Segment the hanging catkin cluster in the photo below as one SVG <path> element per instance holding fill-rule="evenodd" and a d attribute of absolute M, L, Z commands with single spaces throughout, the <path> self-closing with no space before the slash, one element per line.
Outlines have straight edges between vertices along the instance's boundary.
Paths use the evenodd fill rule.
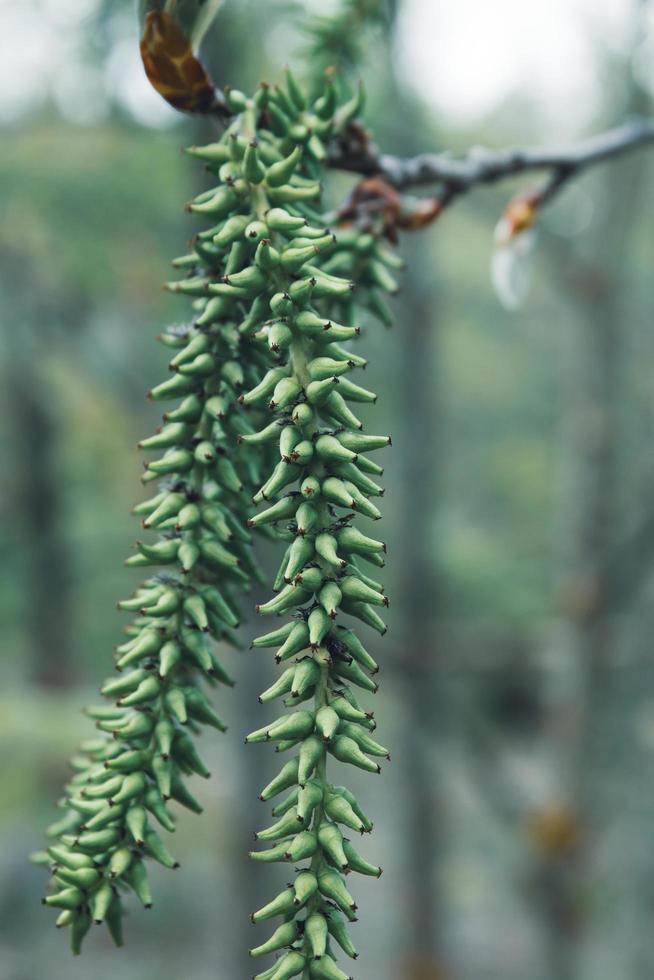
<path fill-rule="evenodd" d="M 250 519 L 249 526 L 274 525 L 284 548 L 272 599 L 257 608 L 259 615 L 288 616 L 286 623 L 254 641 L 255 647 L 277 647 L 275 660 L 284 666 L 281 675 L 259 700 L 263 703 L 280 698 L 292 710 L 248 736 L 247 742 L 274 741 L 277 751 L 292 755 L 260 795 L 265 802 L 288 790 L 288 796 L 273 809 L 274 823 L 255 836 L 272 847 L 252 853 L 254 861 L 299 863 L 293 883 L 252 916 L 254 923 L 276 918 L 283 920 L 267 940 L 250 951 L 253 958 L 284 951 L 271 967 L 256 975 L 261 980 L 282 980 L 299 975 L 334 980 L 347 977 L 335 961 L 337 944 L 349 957 L 357 956 L 345 923 L 356 918 L 356 904 L 344 881 L 349 871 L 378 876 L 382 871 L 362 858 L 348 837 L 373 829 L 350 789 L 332 782 L 327 762 L 336 760 L 376 774 L 381 769 L 375 759 L 389 754 L 373 737 L 373 715 L 361 708 L 352 688 L 375 693 L 377 665 L 343 617 L 348 616 L 384 633 L 386 628 L 375 607 L 389 605 L 381 584 L 364 572 L 360 561 L 382 567 L 384 545 L 353 525 L 356 514 L 376 521 L 381 514 L 371 499 L 384 492 L 375 480 L 382 468 L 363 454 L 389 445 L 389 437 L 364 434 L 351 404 L 375 402 L 376 396 L 350 377 L 366 361 L 343 345 L 359 335 L 352 278 L 334 274 L 361 266 L 368 276 L 360 299 L 376 310 L 379 290 L 397 288 L 383 260 L 396 264 L 372 236 L 352 226 L 337 241 L 326 227 L 319 205 L 326 152 L 323 139 L 348 122 L 359 109 L 360 96 L 337 109 L 332 85 L 310 107 L 289 74 L 286 90 L 261 89 L 253 102 L 231 92 L 243 112 L 220 143 L 197 152 L 208 160 L 226 160 L 218 172 L 222 182 L 206 206 L 209 214 L 218 204 L 233 232 L 253 242 L 240 271 L 226 277 L 238 303 L 248 297 L 251 318 L 258 322 L 253 341 L 268 347 L 271 366 L 259 383 L 240 397 L 243 405 L 268 407 L 272 419 L 256 434 L 242 437 L 242 443 L 275 445 L 279 459 L 253 500 L 268 505 Z"/>
<path fill-rule="evenodd" d="M 101 689 L 113 704 L 87 709 L 99 729 L 112 735 L 84 743 L 62 803 L 67 815 L 51 830 L 58 839 L 47 851 L 55 890 L 44 901 L 62 910 L 57 924 L 70 926 L 75 951 L 92 922 L 106 921 L 116 941 L 121 942 L 122 892 L 132 888 L 147 907 L 151 902 L 143 857 L 176 866 L 152 822 L 173 830 L 168 800 L 199 810 L 183 779 L 191 773 L 209 775 L 192 739 L 203 723 L 225 728 L 203 692 L 203 683 L 232 683 L 210 647 L 209 638 L 231 642 L 238 619 L 235 597 L 256 570 L 250 551 L 250 529 L 259 528 L 283 544 L 284 552 L 271 599 L 256 611 L 288 618 L 284 624 L 254 641 L 255 647 L 274 647 L 283 673 L 259 700 L 282 698 L 291 711 L 247 737 L 249 742 L 271 741 L 291 758 L 260 795 L 266 801 L 289 789 L 289 795 L 273 809 L 275 823 L 255 836 L 273 847 L 253 853 L 254 860 L 302 863 L 292 884 L 252 917 L 255 922 L 281 917 L 281 925 L 251 955 L 283 953 L 259 980 L 293 977 L 347 978 L 336 962 L 335 944 L 356 957 L 345 923 L 355 918 L 356 905 L 344 882 L 349 871 L 378 876 L 382 871 L 362 858 L 348 837 L 373 829 L 350 789 L 332 782 L 327 762 L 338 761 L 375 773 L 388 751 L 373 738 L 374 716 L 360 706 L 352 688 L 375 693 L 377 665 L 343 617 L 351 617 L 383 633 L 385 626 L 375 607 L 389 605 L 382 586 L 361 565 L 383 566 L 384 545 L 354 525 L 356 515 L 377 521 L 380 466 L 364 454 L 388 446 L 390 437 L 365 434 L 351 404 L 375 402 L 376 396 L 351 377 L 367 362 L 347 346 L 360 332 L 357 320 L 364 307 L 385 321 L 387 313 L 381 294 L 397 290 L 389 269 L 398 263 L 377 236 L 351 218 L 336 239 L 328 227 L 321 198 L 329 138 L 336 137 L 360 111 L 362 92 L 343 102 L 330 78 L 310 105 L 289 72 L 284 88 L 262 85 L 251 100 L 233 89 L 225 93 L 234 118 L 220 142 L 188 151 L 205 162 L 220 184 L 196 198 L 189 208 L 211 224 L 197 236 L 192 253 L 175 262 L 189 274 L 168 287 L 193 298 L 194 316 L 190 327 L 167 331 L 162 340 L 175 350 L 169 379 L 151 391 L 153 399 L 181 399 L 157 434 L 140 445 L 165 453 L 147 465 L 144 480 L 164 479 L 155 497 L 136 508 L 145 526 L 161 532 L 157 543 L 140 542 L 128 565 L 164 566 L 121 606 L 138 614 L 116 656 L 119 675 Z M 249 499 L 267 506 L 252 515 Z"/>
<path fill-rule="evenodd" d="M 167 330 L 160 339 L 175 352 L 170 363 L 171 377 L 150 391 L 152 400 L 178 402 L 164 416 L 164 424 L 156 434 L 140 443 L 141 449 L 164 453 L 147 464 L 142 482 L 160 481 L 157 495 L 135 507 L 145 529 L 159 531 L 158 541 L 137 541 L 136 553 L 127 560 L 127 566 L 157 569 L 130 599 L 118 603 L 120 608 L 138 613 L 115 657 L 119 677 L 106 681 L 101 692 L 114 703 L 86 709 L 98 729 L 111 735 L 86 741 L 71 762 L 74 772 L 60 803 L 66 815 L 48 830 L 55 842 L 37 858 L 52 867 L 52 891 L 43 902 L 62 910 L 56 924 L 71 927 L 71 944 L 76 953 L 92 921 L 106 922 L 117 944 L 121 944 L 122 890 L 132 889 L 147 908 L 152 902 L 143 858 L 150 857 L 171 868 L 177 866 L 154 826 L 174 831 L 174 821 L 166 805 L 171 798 L 197 813 L 202 810 L 184 783 L 188 774 L 210 775 L 193 741 L 203 724 L 226 730 L 203 691 L 204 684 L 233 684 L 211 647 L 210 639 L 237 645 L 232 631 L 239 621 L 236 598 L 256 572 L 245 522 L 251 496 L 265 469 L 265 455 L 239 451 L 238 438 L 254 431 L 253 421 L 239 406 L 238 394 L 260 378 L 266 360 L 252 344 L 243 341 L 224 276 L 239 266 L 244 249 L 234 248 L 232 235 L 199 235 L 192 254 L 175 261 L 174 266 L 193 268 L 192 278 L 169 284 L 169 289 L 193 296 L 193 324 Z M 204 211 L 201 201 L 190 210 Z"/>

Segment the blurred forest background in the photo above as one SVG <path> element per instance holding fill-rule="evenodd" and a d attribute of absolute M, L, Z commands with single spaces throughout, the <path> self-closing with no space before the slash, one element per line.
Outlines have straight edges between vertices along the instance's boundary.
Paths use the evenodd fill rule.
<path fill-rule="evenodd" d="M 362 343 L 370 357 L 370 386 L 381 392 L 373 429 L 391 432 L 384 510 L 391 629 L 373 652 L 383 663 L 377 717 L 394 757 L 380 781 L 361 778 L 356 788 L 377 822 L 365 852 L 386 868 L 381 882 L 357 881 L 362 916 L 354 937 L 366 952 L 353 970 L 359 980 L 647 980 L 654 975 L 654 601 L 654 225 L 654 154 L 645 150 L 593 171 L 569 187 L 541 220 L 530 296 L 517 312 L 502 307 L 488 277 L 494 225 L 517 185 L 477 189 L 426 231 L 401 243 L 408 265 L 394 330 L 369 329 Z M 7 85 L 0 103 L 0 447 L 4 475 L 0 497 L 0 606 L 4 634 L 0 698 L 0 976 L 4 980 L 232 980 L 251 975 L 249 913 L 270 894 L 269 876 L 244 858 L 252 831 L 261 823 L 256 796 L 273 764 L 269 751 L 242 745 L 242 735 L 259 724 L 256 698 L 272 659 L 253 650 L 228 655 L 241 681 L 219 704 L 230 734 L 204 736 L 215 778 L 196 789 L 207 807 L 202 818 L 184 813 L 174 843 L 182 871 L 154 873 L 154 912 L 133 909 L 126 926 L 128 949 L 116 952 L 99 929 L 76 962 L 39 901 L 45 885 L 43 870 L 26 864 L 25 854 L 39 846 L 66 773 L 65 758 L 90 728 L 79 710 L 107 673 L 123 622 L 114 603 L 129 594 L 137 578 L 121 566 L 138 528 L 129 510 L 141 492 L 136 441 L 154 429 L 159 411 L 143 394 L 166 373 L 167 353 L 153 342 L 162 325 L 185 315 L 186 307 L 159 288 L 195 227 L 181 205 L 205 185 L 203 174 L 178 146 L 212 137 L 209 124 L 177 117 L 146 90 L 137 54 L 137 26 L 132 4 L 97 0 L 0 0 L 0 43 Z M 558 142 L 653 109 L 654 15 L 644 0 L 608 4 L 620 30 L 602 29 L 592 5 L 580 3 L 576 28 L 586 45 L 585 80 L 594 97 L 585 101 L 565 91 L 565 48 L 552 47 L 549 64 L 561 111 L 518 82 L 492 105 L 475 106 L 478 77 L 461 114 L 430 98 L 411 40 L 468 9 L 471 47 L 458 50 L 471 77 L 489 66 L 474 53 L 488 44 L 480 4 L 408 0 L 394 12 L 389 36 L 373 35 L 367 45 L 368 120 L 383 148 L 405 154 L 428 148 Z M 204 48 L 215 79 L 247 89 L 298 58 L 307 6 L 277 0 L 229 0 Z M 504 47 L 497 57 L 521 57 L 522 6 L 498 5 Z M 535 20 L 550 4 L 533 0 Z"/>

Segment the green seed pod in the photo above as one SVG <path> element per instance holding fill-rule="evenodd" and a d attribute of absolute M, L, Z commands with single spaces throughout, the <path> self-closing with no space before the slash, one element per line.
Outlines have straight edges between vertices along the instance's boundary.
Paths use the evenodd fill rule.
<path fill-rule="evenodd" d="M 110 802 L 114 805 L 126 802 L 142 794 L 145 787 L 145 775 L 141 772 L 131 772 L 126 775 L 122 782 L 120 790 L 112 796 Z"/>
<path fill-rule="evenodd" d="M 351 764 L 366 771 L 378 773 L 381 771 L 379 765 L 375 763 L 364 754 L 354 740 L 348 737 L 339 735 L 334 740 L 330 746 L 330 751 L 339 761 Z"/>
<path fill-rule="evenodd" d="M 315 959 L 311 964 L 311 978 L 315 978 L 315 980 L 349 980 L 348 975 L 341 970 L 330 956 L 326 956 L 319 959 Z"/>
<path fill-rule="evenodd" d="M 331 822 L 323 821 L 318 828 L 318 842 L 323 850 L 335 865 L 344 871 L 348 869 L 348 862 L 343 847 L 343 838 L 337 826 Z"/>
<path fill-rule="evenodd" d="M 286 640 L 297 624 L 291 623 L 285 623 L 282 627 L 256 638 L 252 642 L 252 646 L 258 648 L 273 647 Z"/>
<path fill-rule="evenodd" d="M 325 813 L 335 822 L 340 823 L 356 831 L 361 832 L 365 831 L 364 824 L 347 801 L 341 796 L 336 793 L 327 797 L 325 804 Z"/>
<path fill-rule="evenodd" d="M 255 404 L 262 401 L 272 393 L 279 381 L 287 377 L 286 369 L 278 367 L 276 368 L 271 368 L 257 385 L 247 393 L 241 395 L 240 400 L 247 405 Z"/>
<path fill-rule="evenodd" d="M 285 858 L 289 861 L 300 861 L 315 855 L 318 845 L 316 837 L 313 833 L 307 831 L 301 831 L 290 843 L 286 845 Z"/>
<path fill-rule="evenodd" d="M 291 629 L 283 643 L 278 650 L 275 658 L 278 663 L 288 659 L 306 648 L 310 641 L 309 627 L 307 623 L 303 621 L 298 621 L 290 625 Z"/>
<path fill-rule="evenodd" d="M 298 767 L 299 761 L 297 757 L 287 762 L 279 773 L 261 792 L 260 797 L 261 801 L 267 801 L 298 782 Z"/>
<path fill-rule="evenodd" d="M 318 881 L 314 873 L 310 871 L 301 871 L 296 877 L 293 883 L 294 901 L 296 908 L 305 905 L 308 901 L 316 892 L 318 888 Z"/>
<path fill-rule="evenodd" d="M 137 846 L 142 846 L 144 842 L 147 822 L 147 815 L 144 807 L 136 805 L 129 808 L 126 817 L 126 825 Z"/>
<path fill-rule="evenodd" d="M 336 940 L 343 950 L 350 958 L 354 959 L 358 958 L 358 954 L 353 944 L 348 932 L 346 923 L 342 916 L 336 911 L 331 909 L 327 918 L 328 929 L 331 936 Z"/>
<path fill-rule="evenodd" d="M 84 900 L 83 892 L 76 888 L 71 887 L 62 890 L 57 893 L 48 896 L 43 899 L 43 904 L 48 906 L 70 910 L 75 910 L 80 907 Z"/>
<path fill-rule="evenodd" d="M 276 897 L 276 898 L 260 909 L 252 914 L 251 919 L 254 924 L 280 915 L 285 916 L 294 911 L 294 904 L 295 894 L 292 889 L 287 888 Z"/>
<path fill-rule="evenodd" d="M 47 848 L 47 852 L 53 861 L 73 871 L 93 867 L 93 862 L 91 858 L 84 854 L 72 852 L 63 847 L 54 845 Z"/>
<path fill-rule="evenodd" d="M 336 583 L 331 581 L 325 583 L 318 594 L 318 600 L 330 619 L 335 619 L 342 599 L 342 590 Z"/>
<path fill-rule="evenodd" d="M 325 750 L 322 740 L 316 736 L 311 736 L 303 741 L 300 752 L 297 776 L 297 781 L 300 786 L 304 786 L 310 778 L 319 762 L 324 758 Z"/>
<path fill-rule="evenodd" d="M 124 878 L 130 885 L 145 908 L 148 909 L 152 907 L 152 896 L 147 878 L 147 874 L 144 862 L 140 860 L 136 860 L 131 865 L 128 871 L 124 873 Z"/>
<path fill-rule="evenodd" d="M 359 746 L 363 751 L 375 756 L 386 758 L 390 760 L 390 755 L 389 750 L 373 739 L 367 731 L 359 725 L 348 722 L 342 722 L 340 730 L 342 734 L 346 735 L 356 741 Z"/>
<path fill-rule="evenodd" d="M 340 875 L 333 871 L 323 871 L 318 876 L 318 886 L 320 891 L 328 900 L 332 901 L 343 911 L 347 914 L 356 911 L 356 904 L 354 900 L 347 890 Z"/>
<path fill-rule="evenodd" d="M 296 950 L 292 950 L 278 960 L 268 980 L 290 980 L 290 978 L 298 976 L 304 971 L 306 964 L 306 958 Z"/>
<path fill-rule="evenodd" d="M 104 882 L 94 894 L 92 905 L 92 917 L 96 924 L 100 924 L 104 921 L 114 897 L 114 891 L 110 884 Z"/>
<path fill-rule="evenodd" d="M 128 847 L 121 847 L 112 854 L 108 867 L 110 877 L 114 878 L 122 876 L 125 871 L 130 867 L 133 859 L 133 853 Z"/>
<path fill-rule="evenodd" d="M 315 543 L 315 549 L 322 559 L 328 563 L 333 568 L 339 571 L 345 567 L 346 561 L 339 557 L 337 550 L 337 539 L 328 533 L 322 533 L 316 536 Z"/>
<path fill-rule="evenodd" d="M 334 671 L 342 678 L 346 679 L 360 688 L 376 693 L 377 689 L 377 685 L 359 666 L 355 661 L 348 663 L 338 659 L 334 664 Z"/>
<path fill-rule="evenodd" d="M 298 382 L 291 378 L 282 378 L 275 386 L 270 403 L 270 408 L 278 411 L 290 405 L 299 395 L 301 391 L 301 386 Z"/>
<path fill-rule="evenodd" d="M 371 656 L 363 646 L 354 632 L 340 626 L 337 635 L 338 639 L 345 647 L 348 653 L 362 666 L 367 670 L 375 673 L 379 669 L 377 663 Z M 358 717 L 350 717 L 346 720 L 355 721 L 362 720 Z"/>
<path fill-rule="evenodd" d="M 298 795 L 297 810 L 297 814 L 305 823 L 309 820 L 316 807 L 322 802 L 324 790 L 321 783 L 316 780 L 308 780 L 305 785 L 300 787 Z"/>
<path fill-rule="evenodd" d="M 351 721 L 365 721 L 370 717 L 366 713 L 356 708 L 348 701 L 343 697 L 338 697 L 331 701 L 330 705 L 336 712 L 340 718 Z"/>
<path fill-rule="evenodd" d="M 249 852 L 249 857 L 253 860 L 262 863 L 275 863 L 287 860 L 286 853 L 286 843 L 282 842 L 266 850 Z"/>
<path fill-rule="evenodd" d="M 296 807 L 300 791 L 299 787 L 295 787 L 285 798 L 284 800 L 275 806 L 272 810 L 273 816 L 277 817 L 282 816 L 290 810 Z"/>
<path fill-rule="evenodd" d="M 350 868 L 357 873 L 378 878 L 382 875 L 382 869 L 363 860 L 352 846 L 349 841 L 345 840 L 343 846 Z"/>
<path fill-rule="evenodd" d="M 284 578 L 286 582 L 291 582 L 313 556 L 314 552 L 314 545 L 312 540 L 304 536 L 298 536 L 293 542 L 289 550 L 288 561 L 285 571 Z"/>
<path fill-rule="evenodd" d="M 294 920 L 283 924 L 278 928 L 266 942 L 250 950 L 250 956 L 257 957 L 267 954 L 291 945 L 297 938 L 299 931 L 297 923 Z"/>
<path fill-rule="evenodd" d="M 144 847 L 145 851 L 151 855 L 157 862 L 170 869 L 174 869 L 180 866 L 178 862 L 171 856 L 157 832 L 151 829 L 146 835 Z"/>
<path fill-rule="evenodd" d="M 161 687 L 160 683 L 157 677 L 151 675 L 145 678 L 132 693 L 121 697 L 119 704 L 122 706 L 128 706 L 145 703 L 150 701 L 157 697 L 160 691 Z"/>
<path fill-rule="evenodd" d="M 297 666 L 294 670 L 291 689 L 294 697 L 299 697 L 303 695 L 314 686 L 318 679 L 320 671 L 318 666 L 314 660 L 310 658 L 304 658 Z"/>
<path fill-rule="evenodd" d="M 269 827 L 255 833 L 255 838 L 257 841 L 270 842 L 286 838 L 291 834 L 295 832 L 305 823 L 292 809 L 283 815 L 278 821 Z"/>
<path fill-rule="evenodd" d="M 276 352 L 287 349 L 291 345 L 292 339 L 292 334 L 290 328 L 284 323 L 278 322 L 271 325 L 268 329 L 267 334 L 267 338 L 269 350 Z"/>
<path fill-rule="evenodd" d="M 386 551 L 386 545 L 382 542 L 371 538 L 363 534 L 356 527 L 345 527 L 337 532 L 337 540 L 340 547 L 347 553 L 351 552 L 364 555 L 371 553 Z"/>
<path fill-rule="evenodd" d="M 320 708 L 316 715 L 315 724 L 316 730 L 323 738 L 326 742 L 330 742 L 336 733 L 342 720 L 333 707 L 327 705 Z"/>
<path fill-rule="evenodd" d="M 319 959 L 324 956 L 327 950 L 328 929 L 326 918 L 319 913 L 314 913 L 307 917 L 305 923 L 305 935 L 310 945 L 314 958 Z"/>
<path fill-rule="evenodd" d="M 351 462 L 340 462 L 335 469 L 339 476 L 348 480 L 360 491 L 372 496 L 383 496 L 384 490 L 368 477 L 364 475 L 357 465 Z"/>
<path fill-rule="evenodd" d="M 284 716 L 271 724 L 268 728 L 268 735 L 270 739 L 304 738 L 313 731 L 315 722 L 314 715 L 308 711 L 300 711 L 288 716 Z"/>
<path fill-rule="evenodd" d="M 291 517 L 295 512 L 297 505 L 294 495 L 284 497 L 265 510 L 249 518 L 247 522 L 249 527 L 256 527 L 264 524 L 271 523 Z"/>
<path fill-rule="evenodd" d="M 259 696 L 259 702 L 263 703 L 285 695 L 290 692 L 293 681 L 293 676 L 295 672 L 295 668 L 291 667 L 284 672 L 274 683 Z"/>
<path fill-rule="evenodd" d="M 256 140 L 252 140 L 246 147 L 243 158 L 243 173 L 246 179 L 251 183 L 258 184 L 263 180 L 266 175 L 266 170 L 261 164 L 257 150 L 258 144 Z"/>

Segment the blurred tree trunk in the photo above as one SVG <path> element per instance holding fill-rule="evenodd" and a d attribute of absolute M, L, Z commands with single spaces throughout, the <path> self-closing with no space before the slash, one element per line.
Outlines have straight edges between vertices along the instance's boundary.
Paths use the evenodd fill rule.
<path fill-rule="evenodd" d="M 397 606 L 401 611 L 394 677 L 403 717 L 401 742 L 396 749 L 402 766 L 404 904 L 400 932 L 405 938 L 401 951 L 400 972 L 403 980 L 445 980 L 443 941 L 443 898 L 439 884 L 442 868 L 444 803 L 435 760 L 447 722 L 447 695 L 443 686 L 445 661 L 440 641 L 441 589 L 435 545 L 435 526 L 439 503 L 439 470 L 443 463 L 440 430 L 441 378 L 437 375 L 439 337 L 434 286 L 436 272 L 426 239 L 430 229 L 403 237 L 401 250 L 408 263 L 402 281 L 402 303 L 395 329 L 398 333 L 398 361 L 395 369 L 398 388 L 397 416 L 401 430 L 392 433 L 400 499 L 398 537 L 400 548 L 393 558 L 399 590 Z M 390 117 L 381 113 L 378 125 L 380 145 L 407 154 L 423 150 L 421 108 L 402 87 L 396 74 L 390 46 L 382 63 L 390 66 L 383 95 L 378 93 L 379 105 L 396 105 L 396 112 Z M 398 2 L 388 4 L 391 45 L 397 25 Z"/>
<path fill-rule="evenodd" d="M 5 390 L 12 417 L 16 468 L 14 481 L 15 499 L 13 510 L 21 524 L 21 538 L 25 552 L 25 590 L 27 610 L 26 618 L 29 635 L 31 672 L 35 685 L 46 688 L 67 688 L 74 679 L 73 649 L 72 578 L 70 547 L 64 529 L 62 491 L 58 460 L 58 432 L 51 399 L 31 360 L 24 358 L 12 364 Z"/>
<path fill-rule="evenodd" d="M 9 506 L 9 519 L 18 524 L 23 557 L 25 615 L 29 646 L 29 673 L 35 684 L 45 688 L 67 688 L 74 680 L 74 631 L 71 548 L 65 530 L 62 479 L 58 456 L 60 450 L 57 417 L 52 397 L 36 352 L 47 342 L 47 327 L 55 331 L 61 321 L 73 323 L 80 317 L 75 297 L 66 297 L 64 305 L 53 302 L 51 297 L 34 290 L 38 275 L 31 276 L 30 262 L 19 255 L 5 252 L 2 265 L 11 274 L 2 289 L 7 310 L 11 310 L 11 321 L 7 314 L 4 338 L 7 352 L 3 389 L 15 465 L 9 485 L 13 491 Z"/>
<path fill-rule="evenodd" d="M 543 865 L 543 900 L 550 940 L 550 975 L 558 980 L 577 980 L 585 975 L 583 954 L 586 935 L 592 942 L 592 919 L 586 902 L 596 885 L 598 843 L 614 813 L 616 785 L 629 748 L 627 726 L 632 723 L 631 711 L 616 683 L 616 669 L 622 644 L 619 629 L 625 591 L 617 554 L 628 525 L 622 518 L 621 498 L 624 492 L 621 407 L 626 396 L 623 371 L 625 334 L 629 327 L 624 283 L 630 233 L 641 205 L 640 188 L 644 159 L 638 156 L 607 168 L 598 202 L 606 202 L 601 219 L 594 228 L 593 253 L 581 258 L 564 249 L 557 264 L 577 317 L 566 339 L 565 354 L 563 452 L 564 480 L 560 528 L 564 586 L 562 601 L 566 624 L 563 637 L 568 657 L 568 689 L 557 706 L 560 759 L 565 772 L 563 792 L 568 819 L 582 834 L 567 853 L 552 852 Z M 618 108 L 620 115 L 648 110 L 647 100 L 632 78 L 625 103 Z M 629 62 L 620 66 L 623 77 L 629 72 Z M 636 26 L 633 45 L 642 38 Z M 634 569 L 642 565 L 632 553 Z"/>
<path fill-rule="evenodd" d="M 406 958 L 402 974 L 408 980 L 435 980 L 442 977 L 442 938 L 441 903 L 439 884 L 443 806 L 441 788 L 436 784 L 433 755 L 443 728 L 446 708 L 441 676 L 442 656 L 439 640 L 440 590 L 434 548 L 434 522 L 438 499 L 439 435 L 439 381 L 435 374 L 437 362 L 438 327 L 434 317 L 434 298 L 426 284 L 433 280 L 433 272 L 419 256 L 419 247 L 407 249 L 410 270 L 406 278 L 401 320 L 396 328 L 401 332 L 400 390 L 402 431 L 398 432 L 395 450 L 400 477 L 401 523 L 399 530 L 402 551 L 395 559 L 400 590 L 399 601 L 402 610 L 400 663 L 404 720 L 401 752 L 406 808 L 404 835 L 406 846 Z"/>

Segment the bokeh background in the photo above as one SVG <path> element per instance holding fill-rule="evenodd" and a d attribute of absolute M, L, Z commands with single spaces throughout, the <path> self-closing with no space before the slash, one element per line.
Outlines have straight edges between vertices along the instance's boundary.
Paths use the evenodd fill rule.
<path fill-rule="evenodd" d="M 353 971 L 359 980 L 647 980 L 654 975 L 654 503 L 654 155 L 646 150 L 593 171 L 571 185 L 543 218 L 530 259 L 531 290 L 520 306 L 490 276 L 494 226 L 519 183 L 475 190 L 420 236 L 401 242 L 408 264 L 394 330 L 368 329 L 369 382 L 380 394 L 373 427 L 391 432 L 384 506 L 391 630 L 373 651 L 383 665 L 377 709 L 380 736 L 394 751 L 382 779 L 354 779 L 377 824 L 365 852 L 386 868 L 381 882 L 356 882 L 362 913 L 354 938 L 365 953 Z M 116 952 L 99 928 L 88 937 L 82 959 L 73 961 L 50 913 L 39 907 L 45 876 L 24 857 L 39 845 L 66 773 L 65 759 L 90 726 L 79 710 L 107 673 L 122 624 L 114 605 L 136 582 L 121 564 L 138 529 L 129 509 L 142 493 L 135 442 L 153 429 L 159 413 L 143 392 L 165 374 L 166 352 L 153 341 L 161 325 L 184 316 L 186 308 L 159 287 L 195 227 L 181 205 L 204 186 L 204 175 L 178 148 L 212 135 L 208 124 L 178 117 L 147 88 L 137 54 L 138 27 L 131 2 L 92 0 L 0 0 L 0 456 L 0 611 L 3 627 L 0 703 L 0 979 L 8 980 L 241 980 L 253 972 L 244 953 L 255 935 L 247 915 L 270 895 L 275 874 L 244 859 L 251 833 L 265 816 L 255 796 L 274 763 L 266 747 L 244 747 L 241 736 L 258 724 L 256 694 L 265 684 L 272 658 L 253 651 L 229 654 L 241 683 L 219 703 L 231 733 L 203 737 L 215 778 L 194 788 L 207 807 L 203 817 L 182 814 L 174 843 L 180 872 L 153 871 L 157 905 L 150 914 L 134 908 L 126 924 L 128 946 Z M 432 148 L 560 142 L 651 110 L 654 91 L 654 4 L 632 0 L 405 0 L 395 6 L 391 32 L 367 43 L 368 118 L 384 148 L 402 153 Z M 246 89 L 299 57 L 302 19 L 324 1 L 228 0 L 205 46 L 215 79 Z"/>

